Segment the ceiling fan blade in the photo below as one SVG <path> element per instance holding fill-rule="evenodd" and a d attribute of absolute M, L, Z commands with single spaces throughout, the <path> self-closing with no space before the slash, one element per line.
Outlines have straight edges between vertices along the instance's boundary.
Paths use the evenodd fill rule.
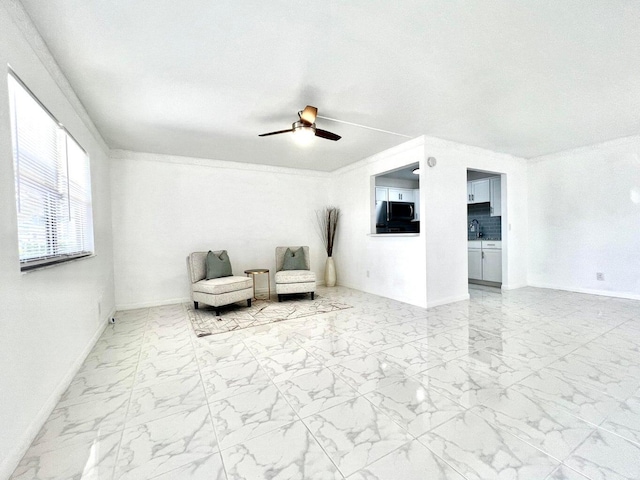
<path fill-rule="evenodd" d="M 334 133 L 324 130 L 316 128 L 315 131 L 315 136 L 335 141 L 341 140 L 341 136 L 338 135 Z"/>
<path fill-rule="evenodd" d="M 316 118 L 317 114 L 317 108 L 312 106 L 307 105 L 300 115 L 300 119 L 307 123 L 311 124 L 315 123 Z"/>
<path fill-rule="evenodd" d="M 260 134 L 258 135 L 261 137 L 279 134 L 291 132 L 295 131 L 292 129 L 286 129 L 288 130 L 283 130 L 271 132 Z"/>

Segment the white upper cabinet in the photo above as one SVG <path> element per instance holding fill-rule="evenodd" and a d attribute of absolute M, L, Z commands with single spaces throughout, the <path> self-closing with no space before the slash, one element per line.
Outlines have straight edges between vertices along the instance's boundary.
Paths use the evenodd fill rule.
<path fill-rule="evenodd" d="M 468 196 L 467 203 L 470 204 L 490 202 L 490 178 L 475 180 L 467 182 L 468 190 Z"/>
<path fill-rule="evenodd" d="M 375 188 L 376 202 L 381 201 L 388 201 L 388 188 L 384 187 L 377 187 Z"/>
<path fill-rule="evenodd" d="M 490 214 L 492 216 L 502 216 L 501 207 L 501 177 L 490 177 Z"/>
<path fill-rule="evenodd" d="M 391 201 L 410 202 L 414 202 L 413 190 L 409 189 L 393 188 L 388 188 L 388 200 Z"/>

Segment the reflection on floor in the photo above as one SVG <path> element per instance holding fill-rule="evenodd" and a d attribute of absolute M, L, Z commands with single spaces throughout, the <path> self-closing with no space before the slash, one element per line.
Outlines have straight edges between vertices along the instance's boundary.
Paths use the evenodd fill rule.
<path fill-rule="evenodd" d="M 503 479 L 640 479 L 640 302 L 544 289 L 525 288 L 501 293 L 481 288 L 470 288 L 471 299 L 427 310 L 345 288 L 322 289 L 319 293 L 355 307 L 351 309 L 203 338 L 192 333 L 183 304 L 121 312 L 115 325 L 109 326 L 15 472 L 13 479 L 290 479 Z"/>

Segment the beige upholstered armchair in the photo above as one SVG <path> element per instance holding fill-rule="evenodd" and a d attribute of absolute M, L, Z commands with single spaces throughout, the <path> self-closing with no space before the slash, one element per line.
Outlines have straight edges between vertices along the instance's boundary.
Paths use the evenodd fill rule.
<path fill-rule="evenodd" d="M 304 293 L 310 293 L 313 301 L 316 288 L 316 278 L 315 273 L 310 271 L 309 246 L 296 246 L 292 247 L 276 247 L 276 271 L 275 276 L 276 292 L 278 296 L 278 301 L 282 301 L 282 296 L 287 294 Z M 291 263 L 292 256 L 299 255 Z M 289 258 L 286 260 L 287 251 L 289 251 Z M 290 268 L 295 266 L 295 270 Z"/>
<path fill-rule="evenodd" d="M 219 278 L 206 279 L 206 261 L 208 252 L 192 252 L 187 259 L 187 264 L 191 286 L 191 297 L 194 304 L 194 308 L 198 310 L 198 303 L 201 302 L 215 307 L 216 315 L 220 315 L 220 307 L 229 304 L 245 300 L 247 301 L 247 306 L 250 307 L 253 294 L 253 286 L 251 278 L 240 276 L 227 276 Z M 219 255 L 223 251 L 217 251 L 212 253 Z"/>

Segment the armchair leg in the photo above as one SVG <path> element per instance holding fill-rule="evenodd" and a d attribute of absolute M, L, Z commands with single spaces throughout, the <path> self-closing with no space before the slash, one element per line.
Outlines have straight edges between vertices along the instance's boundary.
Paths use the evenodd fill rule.
<path fill-rule="evenodd" d="M 220 310 L 217 306 L 215 309 L 215 312 L 216 316 L 220 316 Z"/>
<path fill-rule="evenodd" d="M 247 299 L 247 306 L 250 307 L 251 307 L 252 300 L 251 299 Z"/>
<path fill-rule="evenodd" d="M 282 295 L 278 294 L 278 302 L 281 302 L 282 300 Z"/>
<path fill-rule="evenodd" d="M 311 292 L 311 300 L 315 300 L 314 299 L 315 292 Z"/>
<path fill-rule="evenodd" d="M 200 308 L 198 306 L 198 302 L 194 301 L 193 304 L 194 302 L 194 309 L 198 310 L 196 309 Z"/>

